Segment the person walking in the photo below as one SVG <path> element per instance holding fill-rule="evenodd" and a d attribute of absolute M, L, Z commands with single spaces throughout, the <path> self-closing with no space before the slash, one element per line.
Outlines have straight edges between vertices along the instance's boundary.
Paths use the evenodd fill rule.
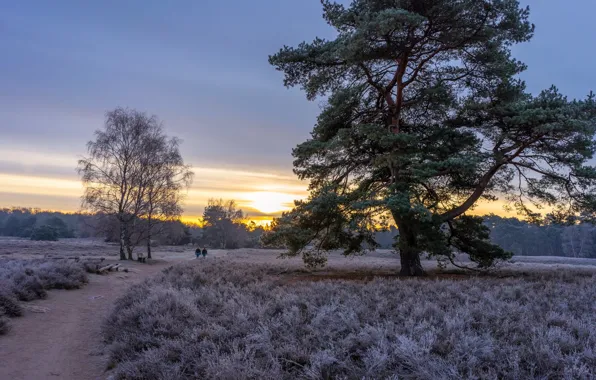
<path fill-rule="evenodd" d="M 205 258 L 207 254 L 207 250 L 205 246 L 202 250 L 202 256 Z"/>
<path fill-rule="evenodd" d="M 199 246 L 195 251 L 196 259 L 198 259 L 200 257 L 201 253 L 201 249 Z"/>

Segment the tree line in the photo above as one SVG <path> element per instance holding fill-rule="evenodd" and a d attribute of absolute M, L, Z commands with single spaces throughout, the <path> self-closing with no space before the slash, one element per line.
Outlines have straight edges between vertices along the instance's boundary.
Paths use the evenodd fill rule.
<path fill-rule="evenodd" d="M 568 225 L 551 222 L 540 224 L 533 223 L 512 217 L 502 217 L 495 215 L 486 215 L 483 223 L 490 231 L 490 241 L 515 255 L 532 256 L 558 256 L 584 258 L 596 258 L 596 227 L 590 223 L 575 223 Z M 269 229 L 248 220 L 248 216 L 241 210 L 233 200 L 210 199 L 201 219 L 196 225 L 177 220 L 164 222 L 152 235 L 150 245 L 196 245 L 216 249 L 264 248 L 260 237 Z M 26 208 L 0 208 L 0 236 L 7 236 L 29 238 L 39 240 L 55 240 L 63 238 L 101 238 L 108 242 L 119 243 L 119 222 L 116 217 L 107 215 L 78 213 L 65 213 Z M 378 247 L 392 250 L 399 231 L 394 225 L 383 231 L 378 231 L 373 234 Z M 140 219 L 136 225 L 144 223 Z M 55 230 L 47 234 L 48 229 Z"/>
<path fill-rule="evenodd" d="M 107 242 L 119 242 L 119 223 L 116 217 L 112 215 L 83 213 L 79 212 L 69 213 L 42 210 L 33 208 L 15 207 L 0 209 L 0 236 L 28 238 L 36 240 L 55 240 L 67 238 L 102 238 Z M 184 224 L 179 220 L 165 221 L 157 234 L 155 231 L 151 238 L 152 244 L 177 245 L 192 244 L 193 226 Z M 50 229 L 55 230 L 50 233 L 41 234 L 37 231 L 46 231 Z M 136 223 L 140 224 L 144 221 L 140 220 Z"/>
<path fill-rule="evenodd" d="M 197 245 L 217 249 L 256 248 L 262 247 L 260 239 L 266 228 L 249 220 L 247 215 L 241 210 L 233 200 L 210 199 L 201 220 L 196 223 L 185 223 L 179 219 L 162 221 L 157 228 L 154 223 L 151 235 L 145 234 L 145 229 L 149 227 L 145 219 L 139 218 L 135 222 L 136 229 L 132 233 L 131 241 L 153 246 L 162 245 Z M 120 243 L 120 220 L 116 215 L 97 213 L 66 213 L 29 208 L 15 207 L 0 209 L 0 236 L 27 238 L 38 240 L 55 240 L 69 238 L 102 238 L 105 242 Z M 54 231 L 50 233 L 40 234 L 50 229 Z"/>
<path fill-rule="evenodd" d="M 486 216 L 484 223 L 491 231 L 491 241 L 516 255 L 533 256 L 562 256 L 580 258 L 596 258 L 596 226 L 590 222 L 580 221 L 564 224 L 558 223 L 547 219 L 545 223 L 537 224 L 513 218 L 504 218 L 494 215 Z"/>
<path fill-rule="evenodd" d="M 528 256 L 558 256 L 582 258 L 596 258 L 596 226 L 589 222 L 580 222 L 568 224 L 557 223 L 551 220 L 543 223 L 534 223 L 513 217 L 502 217 L 495 215 L 488 215 L 483 217 L 483 224 L 490 230 L 490 242 L 515 255 Z M 381 248 L 391 249 L 399 233 L 395 227 L 391 227 L 385 231 L 375 233 L 375 240 Z"/>
<path fill-rule="evenodd" d="M 69 215 L 57 212 L 43 211 L 34 209 L 22 208 L 4 208 L 0 210 L 0 235 L 26 238 L 30 238 L 34 240 L 57 240 L 61 238 L 72 238 L 76 236 L 76 231 L 82 221 L 83 215 Z"/>

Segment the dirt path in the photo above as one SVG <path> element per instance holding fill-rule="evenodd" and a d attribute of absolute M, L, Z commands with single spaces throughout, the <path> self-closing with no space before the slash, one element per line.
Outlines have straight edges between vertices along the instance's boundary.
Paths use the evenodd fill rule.
<path fill-rule="evenodd" d="M 54 379 L 90 380 L 97 379 L 105 379 L 106 359 L 101 337 L 101 323 L 110 311 L 115 300 L 120 296 L 132 285 L 162 270 L 173 262 L 162 262 L 154 265 L 126 264 L 136 272 L 127 273 L 119 272 L 104 276 L 90 275 L 90 283 L 80 290 L 66 291 L 50 291 L 47 299 L 30 302 L 26 304 L 49 308 L 46 313 L 36 313 L 26 310 L 24 317 L 12 319 L 13 329 L 8 334 L 0 338 L 0 379 L 25 379 L 29 380 Z"/>

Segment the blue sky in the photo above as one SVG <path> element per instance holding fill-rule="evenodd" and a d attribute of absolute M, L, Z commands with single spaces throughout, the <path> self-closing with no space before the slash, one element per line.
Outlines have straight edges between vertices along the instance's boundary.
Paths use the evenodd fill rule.
<path fill-rule="evenodd" d="M 18 205 L 74 210 L 78 207 L 75 166 L 94 130 L 102 127 L 104 112 L 117 106 L 127 106 L 158 115 L 165 123 L 168 133 L 183 138 L 182 150 L 187 161 L 196 167 L 196 180 L 189 198 L 189 214 L 197 215 L 209 196 L 245 198 L 245 206 L 250 208 L 248 192 L 277 193 L 280 202 L 304 194 L 304 186 L 292 178 L 290 149 L 308 137 L 319 109 L 319 104 L 307 101 L 301 91 L 284 89 L 281 75 L 268 65 L 267 57 L 285 44 L 293 45 L 316 36 L 331 37 L 332 31 L 321 18 L 321 6 L 319 0 L 270 0 L 132 1 L 10 1 L 0 0 L 0 207 Z M 534 41 L 514 48 L 516 57 L 527 63 L 530 69 L 524 75 L 530 91 L 536 92 L 554 83 L 569 97 L 582 97 L 596 86 L 593 16 L 596 12 L 596 0 L 557 1 L 533 0 L 521 3 L 531 5 L 532 20 L 537 26 Z"/>

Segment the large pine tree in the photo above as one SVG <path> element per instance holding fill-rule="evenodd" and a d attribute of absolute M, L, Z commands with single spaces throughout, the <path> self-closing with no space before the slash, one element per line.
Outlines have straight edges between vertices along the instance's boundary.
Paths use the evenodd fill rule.
<path fill-rule="evenodd" d="M 270 58 L 270 63 L 285 74 L 285 86 L 301 86 L 310 101 L 322 95 L 327 101 L 309 140 L 294 148 L 295 174 L 310 181 L 310 197 L 277 220 L 266 241 L 287 246 L 291 254 L 301 254 L 313 264 L 324 262 L 324 251 L 341 248 L 350 254 L 375 245 L 372 232 L 383 216 L 389 216 L 399 228 L 399 239 L 396 244 L 401 260 L 401 274 L 420 275 L 424 272 L 419 260 L 422 252 L 449 258 L 457 251 L 468 253 L 473 261 L 483 267 L 491 266 L 496 259 L 507 259 L 511 255 L 488 241 L 489 232 L 480 218 L 466 214 L 479 202 L 506 198 L 520 213 L 536 218 L 535 205 L 555 208 L 559 217 L 595 210 L 596 169 L 586 164 L 595 152 L 595 101 L 591 95 L 584 101 L 569 101 L 553 87 L 535 96 L 528 94 L 518 75 L 527 67 L 511 56 L 511 45 L 530 40 L 535 27 L 529 22 L 529 9 L 521 8 L 517 0 L 354 0 L 349 7 L 323 0 L 324 19 L 338 32 L 333 40 L 318 39 L 292 47 L 285 47 Z"/>

